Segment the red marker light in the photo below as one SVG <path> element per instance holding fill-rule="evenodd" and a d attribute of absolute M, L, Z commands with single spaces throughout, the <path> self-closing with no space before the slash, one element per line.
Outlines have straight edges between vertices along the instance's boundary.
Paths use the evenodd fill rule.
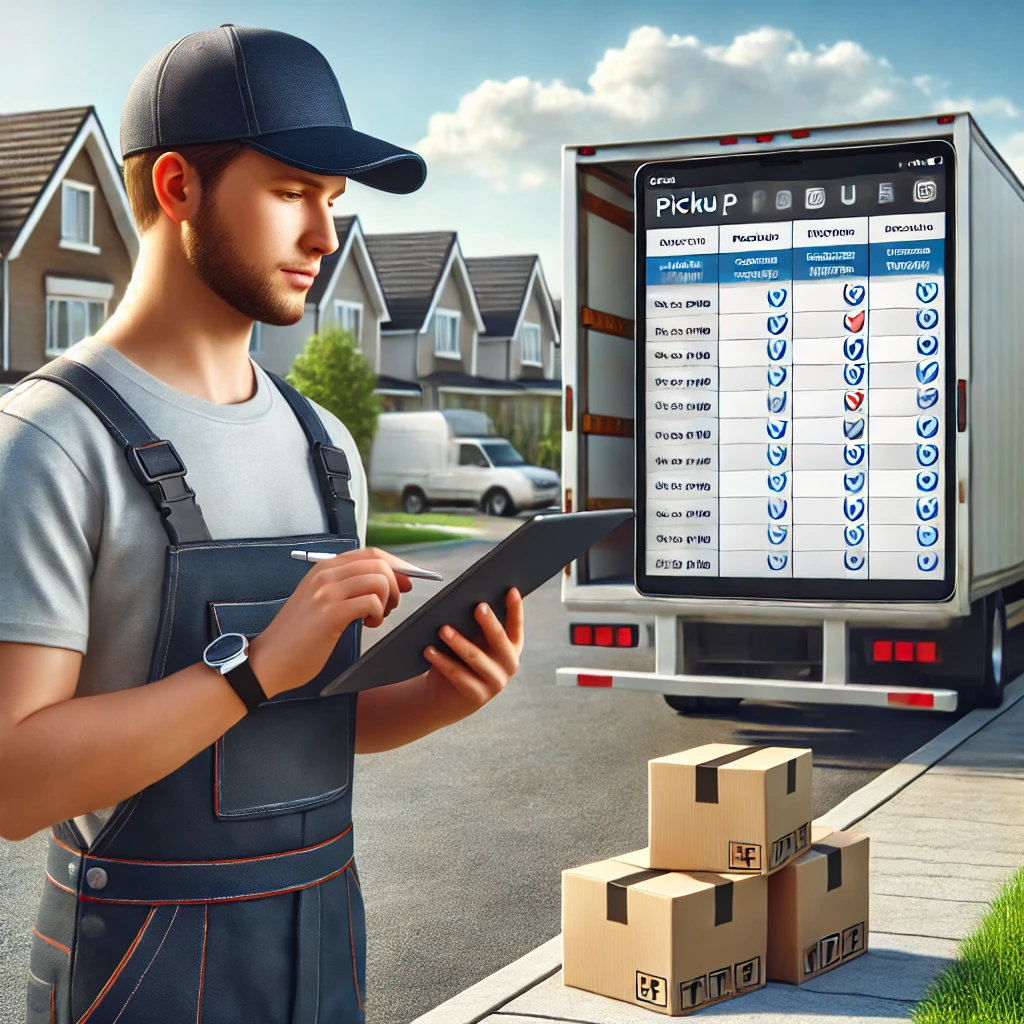
<path fill-rule="evenodd" d="M 582 146 L 578 148 L 578 154 L 581 156 L 595 156 L 597 151 L 595 146 Z"/>
<path fill-rule="evenodd" d="M 800 130 L 795 130 L 790 133 L 792 138 L 796 139 L 809 138 L 811 133 L 809 129 L 798 129 Z"/>
<path fill-rule="evenodd" d="M 574 625 L 572 628 L 571 643 L 574 645 L 593 645 L 593 629 L 588 625 Z"/>
<path fill-rule="evenodd" d="M 891 662 L 893 658 L 893 646 L 891 642 L 887 641 L 875 641 L 873 645 L 873 660 L 876 662 Z"/>
<path fill-rule="evenodd" d="M 912 662 L 914 659 L 914 644 L 908 641 L 898 642 L 894 644 L 895 661 L 900 662 Z"/>
<path fill-rule="evenodd" d="M 589 687 L 612 687 L 612 676 L 603 675 L 585 674 L 580 673 L 577 677 L 577 682 L 578 686 Z"/>
<path fill-rule="evenodd" d="M 733 136 L 731 137 L 724 137 L 720 139 L 720 145 L 733 145 L 738 143 L 738 137 Z"/>
<path fill-rule="evenodd" d="M 770 134 L 763 134 L 755 136 L 755 141 L 759 143 L 768 143 L 773 140 L 774 136 Z"/>
<path fill-rule="evenodd" d="M 937 124 L 949 124 L 954 123 L 955 119 L 955 115 L 945 115 L 937 117 Z"/>
<path fill-rule="evenodd" d="M 919 642 L 916 646 L 916 661 L 920 663 L 934 663 L 938 661 L 938 653 L 937 644 L 934 642 Z"/>
<path fill-rule="evenodd" d="M 594 631 L 594 641 L 595 645 L 600 646 L 609 647 L 613 645 L 613 631 L 611 626 L 597 626 Z"/>
<path fill-rule="evenodd" d="M 929 693 L 912 692 L 906 693 L 897 693 L 891 692 L 887 694 L 887 700 L 889 704 L 901 705 L 911 707 L 934 707 L 934 695 Z"/>

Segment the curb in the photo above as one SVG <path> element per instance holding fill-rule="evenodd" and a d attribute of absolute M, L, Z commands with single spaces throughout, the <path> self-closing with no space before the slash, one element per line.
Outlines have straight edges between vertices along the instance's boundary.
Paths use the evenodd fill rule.
<path fill-rule="evenodd" d="M 974 709 L 931 740 L 885 771 L 812 823 L 838 830 L 849 828 L 887 802 L 994 720 L 1008 711 L 1024 698 L 1024 675 L 1006 687 L 1003 703 L 998 709 Z M 477 1024 L 509 1002 L 554 974 L 562 967 L 562 945 L 560 933 L 512 963 L 415 1019 L 411 1024 Z"/>

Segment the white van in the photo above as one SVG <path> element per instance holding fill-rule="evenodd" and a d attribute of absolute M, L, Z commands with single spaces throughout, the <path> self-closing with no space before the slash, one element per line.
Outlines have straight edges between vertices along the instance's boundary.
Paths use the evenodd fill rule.
<path fill-rule="evenodd" d="M 507 439 L 494 435 L 493 426 L 485 414 L 471 410 L 451 410 L 381 413 L 370 457 L 369 482 L 371 491 L 398 496 L 405 512 L 419 513 L 431 504 L 475 506 L 492 515 L 512 515 L 521 510 L 545 508 L 560 503 L 560 477 L 555 471 L 529 465 Z"/>

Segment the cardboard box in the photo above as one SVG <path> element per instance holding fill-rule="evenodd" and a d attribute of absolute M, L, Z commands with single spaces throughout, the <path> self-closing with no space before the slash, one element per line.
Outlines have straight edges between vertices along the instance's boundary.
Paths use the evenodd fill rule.
<path fill-rule="evenodd" d="M 652 866 L 673 870 L 773 873 L 810 846 L 811 792 L 811 749 L 745 746 L 730 744 L 708 744 L 649 761 L 649 844 Z"/>
<path fill-rule="evenodd" d="M 813 844 L 810 850 L 768 879 L 769 904 L 768 923 L 768 979 L 800 984 L 858 956 L 867 949 L 869 922 L 869 840 L 867 836 L 844 832 L 834 832 L 816 826 L 812 831 Z"/>
<path fill-rule="evenodd" d="M 687 1014 L 703 1006 L 752 991 L 765 984 L 767 879 L 761 876 L 730 874 L 691 874 L 650 869 L 646 849 L 562 872 L 563 983 L 672 1015 Z"/>

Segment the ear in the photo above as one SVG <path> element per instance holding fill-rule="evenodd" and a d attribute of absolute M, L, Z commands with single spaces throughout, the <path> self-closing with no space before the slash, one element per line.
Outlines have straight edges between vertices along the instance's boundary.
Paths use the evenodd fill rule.
<path fill-rule="evenodd" d="M 201 196 L 201 187 L 196 170 L 181 154 L 172 151 L 161 154 L 153 166 L 152 183 L 156 199 L 163 211 L 173 223 L 179 224 L 194 217 L 199 207 Z"/>

